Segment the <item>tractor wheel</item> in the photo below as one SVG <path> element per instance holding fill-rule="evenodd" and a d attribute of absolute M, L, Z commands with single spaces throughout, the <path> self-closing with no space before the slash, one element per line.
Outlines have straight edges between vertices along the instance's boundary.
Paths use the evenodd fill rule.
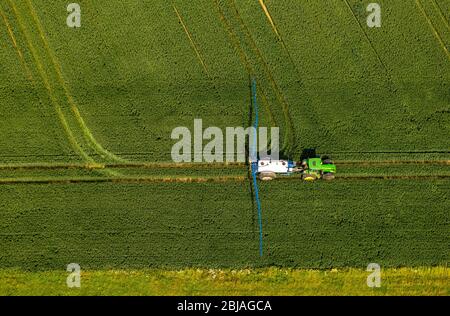
<path fill-rule="evenodd" d="M 302 177 L 303 180 L 308 181 L 313 181 L 317 179 L 317 176 L 314 174 L 303 174 Z"/>
<path fill-rule="evenodd" d="M 332 161 L 330 159 L 326 159 L 322 161 L 322 164 L 327 165 L 328 164 L 332 164 Z"/>
<path fill-rule="evenodd" d="M 273 180 L 276 176 L 277 175 L 273 172 L 263 172 L 259 174 L 259 179 L 263 181 L 268 181 Z"/>
<path fill-rule="evenodd" d="M 335 177 L 336 176 L 332 173 L 324 173 L 322 177 L 324 180 L 333 180 Z"/>

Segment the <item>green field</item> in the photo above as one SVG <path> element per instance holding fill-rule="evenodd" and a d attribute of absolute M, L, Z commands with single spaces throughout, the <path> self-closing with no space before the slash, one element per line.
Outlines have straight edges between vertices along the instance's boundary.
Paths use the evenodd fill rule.
<path fill-rule="evenodd" d="M 314 183 L 310 185 L 294 182 L 277 181 L 261 185 L 265 249 L 265 255 L 261 260 L 258 253 L 258 227 L 249 182 L 202 183 L 107 184 L 57 185 L 3 185 L 1 195 L 2 205 L 0 215 L 2 253 L 1 258 L 2 267 L 21 267 L 29 269 L 59 269 L 73 261 L 86 268 L 97 269 L 104 267 L 126 268 L 165 267 L 246 267 L 271 265 L 304 268 L 363 267 L 374 261 L 385 267 L 446 265 L 448 261 L 448 214 L 449 180 L 371 180 L 366 181 L 336 181 L 332 183 Z M 433 200 L 432 211 L 426 206 Z M 307 200 L 303 197 L 311 195 L 316 198 Z"/>
<path fill-rule="evenodd" d="M 46 273 L 64 273 L 66 265 L 74 261 L 95 274 L 111 268 L 123 271 L 199 268 L 245 269 L 276 267 L 283 269 L 364 269 L 372 261 L 386 268 L 447 267 L 449 262 L 450 152 L 450 2 L 446 0 L 378 0 L 382 8 L 382 27 L 371 29 L 366 26 L 368 0 L 338 0 L 320 1 L 280 0 L 124 1 L 77 0 L 82 9 L 82 28 L 67 28 L 66 0 L 0 0 L 0 275 L 31 273 L 36 280 Z M 263 215 L 264 257 L 259 257 L 257 213 L 248 168 L 245 164 L 172 164 L 172 129 L 185 125 L 192 130 L 194 119 L 202 118 L 204 127 L 249 126 L 252 122 L 250 78 L 256 78 L 260 108 L 260 126 L 279 126 L 283 153 L 295 161 L 307 147 L 328 155 L 336 162 L 338 173 L 334 182 L 305 183 L 296 177 L 259 184 Z M 448 271 L 419 284 L 425 288 L 414 294 L 448 294 L 448 290 L 427 290 L 428 285 L 448 279 Z M 0 293 L 30 293 L 30 288 L 15 291 L 0 281 Z M 323 294 L 340 293 L 325 287 Z M 287 294 L 312 293 L 293 290 Z"/>
<path fill-rule="evenodd" d="M 195 6 L 182 0 L 174 3 L 206 65 L 207 72 L 203 69 L 172 6 L 165 1 L 123 1 L 106 4 L 100 1 L 78 1 L 83 8 L 83 27 L 75 30 L 65 26 L 65 1 L 46 2 L 33 0 L 31 9 L 24 0 L 11 6 L 10 0 L 4 0 L 1 7 L 17 44 L 15 50 L 4 22 L 0 33 L 2 68 L 1 74 L 2 116 L 0 162 L 65 161 L 80 160 L 79 147 L 95 160 L 103 152 L 86 140 L 86 126 L 102 148 L 123 158 L 148 161 L 170 161 L 171 131 L 176 126 L 192 126 L 194 118 L 202 118 L 205 126 L 244 126 L 248 124 L 249 103 L 248 72 L 258 80 L 263 113 L 261 125 L 273 125 L 269 113 L 296 147 L 293 153 L 299 153 L 302 148 L 314 147 L 320 152 L 353 157 L 368 152 L 403 152 L 426 151 L 449 152 L 450 57 L 440 44 L 414 0 L 404 1 L 379 1 L 385 9 L 382 29 L 363 29 L 358 25 L 365 22 L 364 1 L 350 1 L 351 11 L 344 0 L 332 0 L 326 7 L 316 0 L 302 6 L 299 1 L 268 1 L 268 6 L 285 44 L 281 45 L 257 1 L 245 2 L 206 0 Z M 432 0 L 423 2 L 442 39 L 449 43 L 450 33 Z M 71 144 L 55 112 L 56 105 L 60 109 L 78 146 Z M 71 109 L 74 104 L 80 112 L 85 125 L 80 125 Z M 448 12 L 450 7 L 446 1 L 436 0 L 443 13 Z M 294 130 L 289 130 L 284 109 L 288 109 L 287 117 Z M 43 81 L 48 83 L 52 90 L 51 97 Z"/>

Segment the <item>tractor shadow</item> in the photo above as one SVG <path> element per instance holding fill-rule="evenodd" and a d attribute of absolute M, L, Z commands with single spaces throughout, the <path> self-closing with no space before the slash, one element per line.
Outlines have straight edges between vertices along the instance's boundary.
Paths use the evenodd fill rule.
<path fill-rule="evenodd" d="M 317 157 L 316 149 L 314 148 L 307 148 L 303 149 L 300 157 L 300 161 L 303 161 L 304 159 L 315 158 Z"/>
<path fill-rule="evenodd" d="M 330 159 L 330 157 L 326 155 L 321 156 L 317 154 L 316 149 L 314 148 L 307 148 L 303 149 L 300 157 L 300 161 L 303 161 L 304 159 L 315 158 L 322 158 L 322 160 Z"/>

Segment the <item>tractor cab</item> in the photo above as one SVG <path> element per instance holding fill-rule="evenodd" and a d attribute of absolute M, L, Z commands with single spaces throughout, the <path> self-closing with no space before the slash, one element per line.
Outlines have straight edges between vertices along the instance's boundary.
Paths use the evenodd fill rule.
<path fill-rule="evenodd" d="M 303 171 L 302 177 L 304 180 L 311 181 L 321 178 L 325 180 L 330 180 L 334 179 L 336 171 L 336 167 L 329 159 L 315 158 L 309 158 L 302 161 Z"/>
<path fill-rule="evenodd" d="M 308 169 L 313 170 L 319 170 L 321 165 L 322 165 L 322 161 L 321 158 L 309 158 L 311 159 L 306 159 L 304 165 L 306 165 Z"/>

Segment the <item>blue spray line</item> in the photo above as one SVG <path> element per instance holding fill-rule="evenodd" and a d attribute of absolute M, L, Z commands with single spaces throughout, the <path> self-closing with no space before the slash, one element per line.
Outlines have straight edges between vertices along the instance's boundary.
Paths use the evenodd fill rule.
<path fill-rule="evenodd" d="M 258 213 L 259 231 L 259 253 L 262 258 L 263 254 L 263 244 L 262 221 L 262 216 L 261 205 L 259 197 L 259 193 L 257 181 L 257 177 L 256 175 L 258 167 L 257 156 L 257 139 L 256 134 L 253 138 L 253 147 L 252 145 L 250 156 L 257 161 L 251 161 L 251 168 L 252 172 L 253 184 L 255 192 L 255 198 L 257 206 Z M 256 132 L 259 124 L 259 118 L 257 100 L 256 80 L 252 78 L 252 90 L 253 104 L 255 112 L 255 117 L 254 126 Z"/>

